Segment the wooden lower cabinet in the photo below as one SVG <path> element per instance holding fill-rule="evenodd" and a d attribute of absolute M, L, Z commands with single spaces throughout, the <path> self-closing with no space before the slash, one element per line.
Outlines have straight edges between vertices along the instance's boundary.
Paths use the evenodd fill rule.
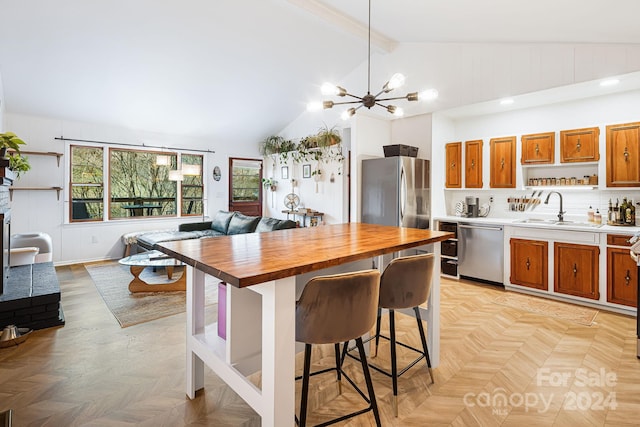
<path fill-rule="evenodd" d="M 548 242 L 533 240 L 512 238 L 510 241 L 510 260 L 511 264 L 510 271 L 510 283 L 542 290 L 548 290 Z"/>
<path fill-rule="evenodd" d="M 561 242 L 554 242 L 554 292 L 561 293 L 597 300 L 599 299 L 599 247 L 588 245 L 573 244 Z"/>
<path fill-rule="evenodd" d="M 630 256 L 628 248 L 615 248 L 609 247 L 607 250 L 607 301 L 613 303 L 620 304 L 632 307 L 637 307 L 637 287 L 638 279 L 636 262 Z"/>

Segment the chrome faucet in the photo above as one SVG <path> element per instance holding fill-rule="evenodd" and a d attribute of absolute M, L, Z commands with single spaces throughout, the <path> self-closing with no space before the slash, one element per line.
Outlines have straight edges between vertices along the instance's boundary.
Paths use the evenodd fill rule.
<path fill-rule="evenodd" d="M 563 216 L 565 212 L 563 210 L 563 199 L 561 193 L 560 193 L 556 191 L 550 191 L 545 200 L 544 203 L 546 204 L 550 203 L 549 202 L 550 195 L 554 193 L 558 195 L 560 200 L 560 205 L 559 209 L 558 218 L 559 222 L 563 222 L 564 219 Z"/>

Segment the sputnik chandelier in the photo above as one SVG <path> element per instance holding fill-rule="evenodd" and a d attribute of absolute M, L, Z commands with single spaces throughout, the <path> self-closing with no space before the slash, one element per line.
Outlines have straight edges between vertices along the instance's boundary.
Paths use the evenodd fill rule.
<path fill-rule="evenodd" d="M 405 99 L 409 101 L 428 100 L 435 100 L 438 96 L 438 91 L 435 89 L 429 89 L 420 93 L 414 91 L 403 96 L 383 98 L 378 98 L 380 95 L 388 93 L 402 86 L 405 82 L 405 76 L 400 73 L 394 74 L 384 85 L 381 91 L 374 95 L 371 92 L 371 0 L 369 0 L 368 31 L 368 75 L 367 94 L 362 97 L 351 94 L 344 88 L 330 83 L 324 83 L 321 88 L 321 94 L 343 97 L 348 96 L 358 100 L 351 101 L 335 102 L 330 100 L 309 103 L 307 107 L 308 111 L 317 111 L 323 109 L 329 109 L 336 105 L 361 104 L 356 107 L 352 107 L 344 111 L 341 116 L 345 121 L 355 114 L 357 110 L 363 107 L 370 109 L 376 105 L 386 109 L 390 113 L 396 116 L 400 117 L 404 115 L 403 109 L 391 104 L 385 105 L 387 101 Z"/>

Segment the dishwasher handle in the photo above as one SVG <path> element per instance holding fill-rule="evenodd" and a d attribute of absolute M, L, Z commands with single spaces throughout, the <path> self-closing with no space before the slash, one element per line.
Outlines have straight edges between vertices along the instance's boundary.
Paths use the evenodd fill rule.
<path fill-rule="evenodd" d="M 498 226 L 478 226 L 462 224 L 457 225 L 461 228 L 470 229 L 492 230 L 497 231 L 502 231 L 503 229 L 502 227 Z"/>

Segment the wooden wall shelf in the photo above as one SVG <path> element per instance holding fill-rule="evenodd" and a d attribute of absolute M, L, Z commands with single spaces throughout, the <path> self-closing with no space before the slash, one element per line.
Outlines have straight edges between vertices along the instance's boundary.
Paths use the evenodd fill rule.
<path fill-rule="evenodd" d="M 57 191 L 57 199 L 59 200 L 60 195 L 60 191 L 64 188 L 60 187 L 10 187 L 9 190 L 10 197 L 10 201 L 12 201 L 13 191 L 49 191 L 53 190 Z"/>
<path fill-rule="evenodd" d="M 31 151 L 21 150 L 20 152 L 21 154 L 30 155 L 52 156 L 54 156 L 57 158 L 57 165 L 59 168 L 60 164 L 60 159 L 63 155 L 63 153 L 53 152 L 49 152 Z M 9 152 L 14 152 L 14 150 L 9 150 Z"/>

